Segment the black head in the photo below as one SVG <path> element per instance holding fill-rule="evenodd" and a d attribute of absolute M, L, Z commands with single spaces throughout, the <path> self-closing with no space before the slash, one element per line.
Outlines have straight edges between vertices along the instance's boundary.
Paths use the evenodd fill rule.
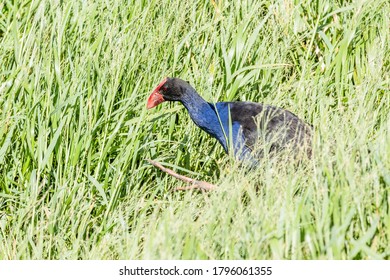
<path fill-rule="evenodd" d="M 147 108 L 149 109 L 154 107 L 165 101 L 181 101 L 186 93 L 188 89 L 192 89 L 191 85 L 187 82 L 178 78 L 171 78 L 167 77 L 154 89 L 152 93 L 149 97 L 147 103 Z"/>

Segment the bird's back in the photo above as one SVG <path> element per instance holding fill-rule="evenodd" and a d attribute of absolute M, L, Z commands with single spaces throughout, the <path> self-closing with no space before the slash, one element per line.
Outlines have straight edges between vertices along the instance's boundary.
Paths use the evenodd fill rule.
<path fill-rule="evenodd" d="M 251 102 L 221 102 L 216 104 L 218 108 L 229 108 L 232 124 L 238 123 L 245 142 L 245 146 L 258 155 L 257 157 L 261 157 L 265 147 L 270 152 L 275 152 L 290 148 L 293 152 L 304 151 L 310 158 L 312 152 L 311 145 L 312 127 L 300 119 L 294 114 L 287 110 L 272 106 Z"/>

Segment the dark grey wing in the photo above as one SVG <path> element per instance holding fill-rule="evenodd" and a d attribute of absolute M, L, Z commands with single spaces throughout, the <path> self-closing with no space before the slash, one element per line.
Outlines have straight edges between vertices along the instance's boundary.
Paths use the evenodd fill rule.
<path fill-rule="evenodd" d="M 264 132 L 266 141 L 271 144 L 270 151 L 278 151 L 289 146 L 293 148 L 295 151 L 304 150 L 310 158 L 311 154 L 311 141 L 312 127 L 300 119 L 294 114 L 287 110 L 271 106 L 265 106 L 264 114 L 258 116 L 260 129 Z"/>
<path fill-rule="evenodd" d="M 235 121 L 241 125 L 242 132 L 245 139 L 245 145 L 252 150 L 253 150 L 255 144 L 258 138 L 258 127 L 256 119 L 256 115 L 257 116 L 262 113 L 263 109 L 263 105 L 259 103 L 247 102 L 230 102 L 230 111 L 233 124 Z"/>
<path fill-rule="evenodd" d="M 270 147 L 270 151 L 278 151 L 290 145 L 295 149 L 304 148 L 309 157 L 311 156 L 311 132 L 312 128 L 290 111 L 272 106 L 249 102 L 231 102 L 230 107 L 232 119 L 233 122 L 237 122 L 241 125 L 243 134 L 245 139 L 245 145 L 253 151 L 257 141 L 265 141 Z"/>

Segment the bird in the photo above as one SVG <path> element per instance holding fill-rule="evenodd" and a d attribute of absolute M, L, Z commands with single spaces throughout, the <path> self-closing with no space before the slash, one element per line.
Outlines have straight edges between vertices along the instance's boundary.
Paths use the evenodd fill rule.
<path fill-rule="evenodd" d="M 289 111 L 275 106 L 252 102 L 241 101 L 219 102 L 214 103 L 208 102 L 202 98 L 194 88 L 186 81 L 179 78 L 175 78 L 165 77 L 152 92 L 147 100 L 147 109 L 151 109 L 164 102 L 169 101 L 182 103 L 188 112 L 190 117 L 195 124 L 211 136 L 217 139 L 227 153 L 233 151 L 234 156 L 240 161 L 249 162 L 252 164 L 257 165 L 260 159 L 264 158 L 266 153 L 273 154 L 286 150 L 292 151 L 294 155 L 305 153 L 309 159 L 312 155 L 312 133 L 313 127 Z"/>

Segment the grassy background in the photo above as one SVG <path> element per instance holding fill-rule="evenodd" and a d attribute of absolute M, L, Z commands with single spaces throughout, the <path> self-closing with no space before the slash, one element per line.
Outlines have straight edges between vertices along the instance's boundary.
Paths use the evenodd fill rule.
<path fill-rule="evenodd" d="M 262 0 L 258 1 L 145 1 L 97 0 L 91 1 L 6 0 L 0 3 L 0 259 L 390 259 L 390 253 L 390 45 L 390 4 L 387 0 L 333 1 Z M 176 76 L 190 81 L 202 96 L 210 101 L 247 100 L 276 105 L 290 110 L 315 126 L 314 159 L 297 167 L 293 163 L 267 161 L 255 171 L 245 172 L 224 153 L 221 146 L 193 124 L 182 105 L 165 103 L 153 110 L 146 111 L 146 97 L 165 76 Z M 155 159 L 183 174 L 218 184 L 220 188 L 210 193 L 172 192 L 174 188 L 183 184 L 146 163 L 145 158 Z"/>

